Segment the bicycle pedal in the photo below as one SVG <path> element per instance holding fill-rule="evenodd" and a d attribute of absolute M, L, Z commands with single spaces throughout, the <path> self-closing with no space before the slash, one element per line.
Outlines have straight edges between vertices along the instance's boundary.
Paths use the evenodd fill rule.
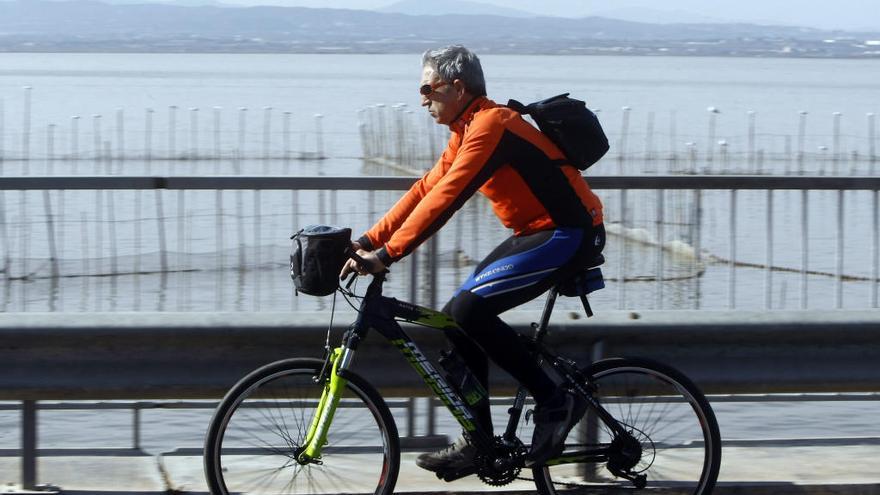
<path fill-rule="evenodd" d="M 477 470 L 476 466 L 469 466 L 464 468 L 452 471 L 442 471 L 436 473 L 437 477 L 442 480 L 447 482 L 451 482 L 471 475 L 476 474 Z"/>

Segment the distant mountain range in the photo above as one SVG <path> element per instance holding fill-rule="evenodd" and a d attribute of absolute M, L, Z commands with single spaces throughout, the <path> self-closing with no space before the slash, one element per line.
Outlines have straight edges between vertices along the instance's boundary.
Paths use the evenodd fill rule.
<path fill-rule="evenodd" d="M 567 18 L 488 15 L 475 14 L 417 15 L 357 10 L 268 7 L 233 8 L 216 6 L 181 6 L 161 4 L 110 4 L 86 0 L 51 2 L 40 0 L 0 1 L 0 51 L 18 51 L 316 52 L 366 53 L 413 52 L 452 43 L 463 43 L 483 53 L 640 54 L 848 57 L 880 57 L 880 34 L 839 32 L 805 28 L 743 24 L 650 24 L 595 17 L 576 19 Z M 397 8 L 408 8 L 404 1 Z"/>
<path fill-rule="evenodd" d="M 440 2 L 427 2 L 423 0 L 401 0 L 375 10 L 379 12 L 404 14 L 409 15 L 426 15 L 433 16 L 459 14 L 476 15 L 488 15 L 520 18 L 541 17 L 539 14 L 511 8 L 506 8 L 495 5 L 479 2 L 463 0 L 444 0 Z"/>

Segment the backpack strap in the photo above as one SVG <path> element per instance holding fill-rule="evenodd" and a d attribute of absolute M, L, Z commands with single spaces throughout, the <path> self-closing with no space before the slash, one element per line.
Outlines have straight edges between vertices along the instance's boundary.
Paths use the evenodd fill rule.
<path fill-rule="evenodd" d="M 506 106 L 517 112 L 521 114 L 529 114 L 529 110 L 527 106 L 516 100 L 510 99 Z"/>
<path fill-rule="evenodd" d="M 531 115 L 532 111 L 537 103 L 535 103 L 529 105 L 525 105 L 518 101 L 510 98 L 506 106 L 511 109 L 523 115 Z M 568 159 L 556 159 L 551 162 L 556 166 L 560 166 L 571 163 Z M 566 96 L 567 94 L 563 95 L 560 95 L 538 103 L 542 103 L 562 97 Z"/>

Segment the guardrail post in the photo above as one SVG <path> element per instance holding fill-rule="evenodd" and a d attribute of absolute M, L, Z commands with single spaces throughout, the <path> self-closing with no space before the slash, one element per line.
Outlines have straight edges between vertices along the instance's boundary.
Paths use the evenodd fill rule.
<path fill-rule="evenodd" d="M 24 490 L 34 490 L 36 485 L 37 471 L 37 403 L 33 400 L 24 400 L 22 403 L 22 454 L 21 458 L 22 486 Z"/>
<path fill-rule="evenodd" d="M 415 426 L 415 415 L 416 399 L 412 396 L 408 401 L 406 409 L 407 415 L 407 437 L 412 438 L 416 437 Z"/>
<path fill-rule="evenodd" d="M 583 443 L 587 445 L 598 445 L 600 440 L 600 421 L 596 413 L 593 410 L 589 410 L 580 424 L 580 438 Z M 599 472 L 599 465 L 591 463 L 582 463 L 577 466 L 580 475 L 586 480 L 591 481 L 597 481 L 600 479 Z M 600 340 L 592 344 L 591 351 L 590 362 L 593 363 L 600 360 L 604 357 L 605 348 L 604 341 Z"/>
<path fill-rule="evenodd" d="M 141 438 L 140 434 L 141 430 L 141 403 L 134 403 L 133 406 L 133 430 L 132 434 L 133 440 L 133 449 L 138 450 L 141 448 L 140 442 Z"/>
<path fill-rule="evenodd" d="M 436 412 L 437 400 L 433 397 L 428 397 L 427 402 L 427 416 L 426 435 L 430 437 L 435 436 L 436 424 Z"/>

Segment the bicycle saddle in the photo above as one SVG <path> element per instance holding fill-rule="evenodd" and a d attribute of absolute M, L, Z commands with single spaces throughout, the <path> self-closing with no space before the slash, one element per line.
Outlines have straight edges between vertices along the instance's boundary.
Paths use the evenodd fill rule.
<path fill-rule="evenodd" d="M 557 292 L 563 296 L 572 297 L 584 296 L 590 293 L 605 287 L 603 275 L 599 266 L 603 264 L 605 260 L 603 255 L 599 254 L 582 268 L 574 272 L 572 276 L 556 285 Z"/>

